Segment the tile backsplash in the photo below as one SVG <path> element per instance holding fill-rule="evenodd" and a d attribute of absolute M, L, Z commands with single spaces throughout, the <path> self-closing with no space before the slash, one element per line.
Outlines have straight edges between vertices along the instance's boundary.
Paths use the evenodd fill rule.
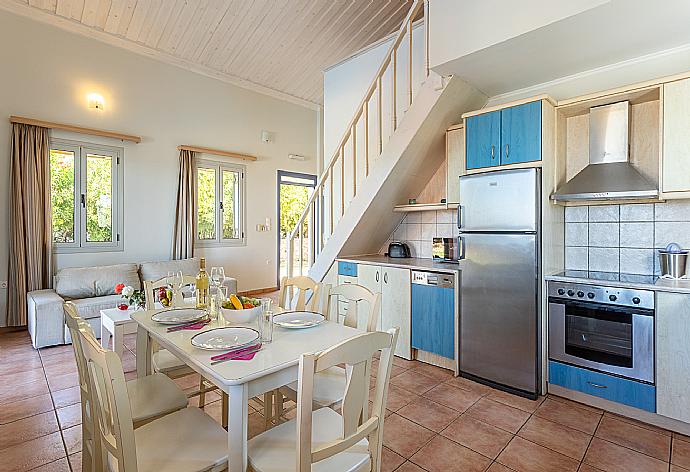
<path fill-rule="evenodd" d="M 673 201 L 665 203 L 566 207 L 565 212 L 565 269 L 620 272 L 639 274 L 659 273 L 659 265 L 656 249 L 663 248 L 670 242 L 676 242 L 684 248 L 690 248 L 690 201 Z"/>
<path fill-rule="evenodd" d="M 382 247 L 380 252 L 383 253 L 387 252 L 388 243 L 393 240 L 406 242 L 409 246 L 413 257 L 426 258 L 432 258 L 432 239 L 435 237 L 453 237 L 457 236 L 457 212 L 454 210 L 439 210 L 437 211 L 423 211 L 407 213 L 399 225 L 390 236 L 386 244 Z"/>

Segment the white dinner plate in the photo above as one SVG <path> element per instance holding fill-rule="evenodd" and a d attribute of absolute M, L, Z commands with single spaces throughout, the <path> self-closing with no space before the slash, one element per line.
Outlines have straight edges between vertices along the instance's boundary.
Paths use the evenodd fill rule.
<path fill-rule="evenodd" d="M 294 329 L 301 329 L 316 326 L 325 321 L 325 317 L 318 313 L 307 311 L 288 311 L 274 316 L 273 321 L 275 325 L 285 328 Z"/>
<path fill-rule="evenodd" d="M 244 327 L 224 327 L 208 330 L 200 333 L 191 338 L 192 345 L 201 349 L 210 350 L 226 350 L 240 347 L 248 345 L 258 340 L 259 334 L 256 330 Z"/>
<path fill-rule="evenodd" d="M 153 314 L 151 319 L 156 322 L 163 324 L 177 324 L 191 322 L 199 320 L 205 317 L 207 313 L 203 310 L 199 310 L 194 308 L 172 308 L 163 310 Z"/>

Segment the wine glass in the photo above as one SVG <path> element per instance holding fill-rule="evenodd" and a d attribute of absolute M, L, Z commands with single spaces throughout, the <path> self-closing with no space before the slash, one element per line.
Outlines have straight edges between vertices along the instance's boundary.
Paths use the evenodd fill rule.
<path fill-rule="evenodd" d="M 184 279 L 182 271 L 177 271 L 172 273 L 172 278 L 171 276 L 173 287 L 173 292 L 174 306 L 178 307 L 182 305 L 182 289 L 184 285 Z"/>
<path fill-rule="evenodd" d="M 211 267 L 211 281 L 214 286 L 219 287 L 225 279 L 224 267 L 221 266 Z"/>

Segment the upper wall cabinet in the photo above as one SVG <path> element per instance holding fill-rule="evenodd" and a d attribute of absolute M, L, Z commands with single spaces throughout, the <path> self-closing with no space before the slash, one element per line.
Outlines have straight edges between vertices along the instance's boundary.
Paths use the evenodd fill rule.
<path fill-rule="evenodd" d="M 513 164 L 541 160 L 541 101 L 529 103 L 501 110 L 501 165 Z"/>
<path fill-rule="evenodd" d="M 467 170 L 522 163 L 541 160 L 542 138 L 542 101 L 535 101 L 485 113 L 473 115 L 466 118 L 466 156 Z"/>
<path fill-rule="evenodd" d="M 466 121 L 466 151 L 467 169 L 474 169 L 494 166 L 499 164 L 499 158 L 501 141 L 501 111 L 487 113 L 470 117 Z"/>
<path fill-rule="evenodd" d="M 663 149 L 661 171 L 661 188 L 664 198 L 686 198 L 690 196 L 690 112 L 690 78 L 664 84 L 663 89 Z"/>

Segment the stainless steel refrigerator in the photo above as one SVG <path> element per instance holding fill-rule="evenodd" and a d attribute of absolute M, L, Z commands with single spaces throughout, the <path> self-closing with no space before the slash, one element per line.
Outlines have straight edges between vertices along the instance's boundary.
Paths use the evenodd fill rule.
<path fill-rule="evenodd" d="M 462 375 L 523 395 L 533 396 L 538 392 L 539 379 L 540 247 L 540 208 L 541 178 L 540 169 L 521 169 L 488 172 L 460 177 L 460 205 L 458 210 L 461 280 L 460 305 L 460 370 Z"/>

